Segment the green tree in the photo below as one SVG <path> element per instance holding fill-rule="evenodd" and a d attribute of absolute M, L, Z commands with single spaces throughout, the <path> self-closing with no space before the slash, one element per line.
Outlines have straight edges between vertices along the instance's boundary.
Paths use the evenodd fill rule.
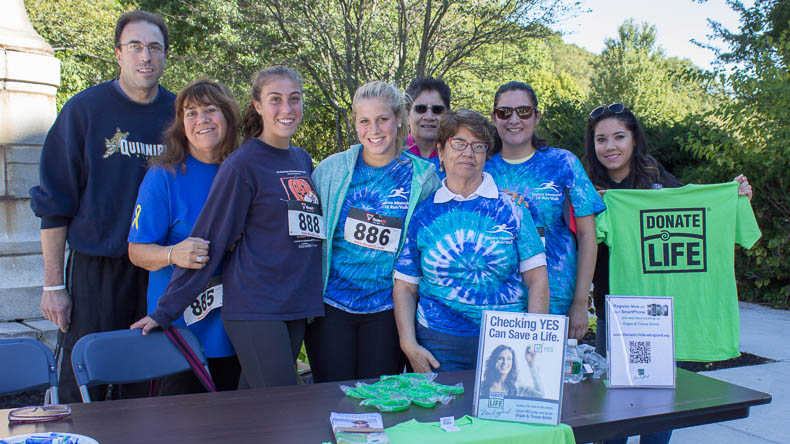
<path fill-rule="evenodd" d="M 706 165 L 696 170 L 694 176 L 704 181 L 726 181 L 741 171 L 748 176 L 754 190 L 753 206 L 764 237 L 757 245 L 748 251 L 739 251 L 737 258 L 739 293 L 742 298 L 760 300 L 787 307 L 790 303 L 790 179 L 787 173 L 790 169 L 790 75 L 788 68 L 790 45 L 790 31 L 788 24 L 788 2 L 784 0 L 756 0 L 753 7 L 747 8 L 738 1 L 729 2 L 731 6 L 741 14 L 741 33 L 728 31 L 718 24 L 714 24 L 714 32 L 730 44 L 729 51 L 719 53 L 719 61 L 738 64 L 734 71 L 725 78 L 731 94 L 730 100 L 700 116 L 706 123 L 688 137 L 689 147 L 694 154 L 707 161 Z"/>
<path fill-rule="evenodd" d="M 655 27 L 646 23 L 636 24 L 630 19 L 619 26 L 617 39 L 607 39 L 601 55 L 594 63 L 595 73 L 592 78 L 588 111 L 598 106 L 613 103 L 624 103 L 636 114 L 643 126 L 653 155 L 670 171 L 678 175 L 699 163 L 682 147 L 686 134 L 699 124 L 691 117 L 714 107 L 721 89 L 714 76 L 707 74 L 687 60 L 666 57 L 663 51 L 657 44 L 657 32 Z"/>
<path fill-rule="evenodd" d="M 112 49 L 113 21 L 125 10 L 144 9 L 161 13 L 168 23 L 171 45 L 162 84 L 176 92 L 187 82 L 202 75 L 227 83 L 242 105 L 249 101 L 249 81 L 253 73 L 264 67 L 281 63 L 296 68 L 305 80 L 305 117 L 294 143 L 305 146 L 317 161 L 354 141 L 355 135 L 349 120 L 351 97 L 359 85 L 370 80 L 386 80 L 403 88 L 417 74 L 444 77 L 453 88 L 457 103 L 488 113 L 496 86 L 514 78 L 532 83 L 539 92 L 542 107 L 564 100 L 579 100 L 585 93 L 576 76 L 557 67 L 555 49 L 560 47 L 559 39 L 544 26 L 575 6 L 547 0 L 398 0 L 390 3 L 377 0 L 310 0 L 306 2 L 290 0 L 101 0 L 100 9 L 74 0 L 27 0 L 39 7 L 31 17 L 49 42 L 64 42 L 74 49 L 61 55 L 67 63 L 78 63 L 82 70 L 74 75 L 74 85 L 63 84 L 62 101 L 82 89 L 117 75 Z M 103 51 L 101 57 L 78 57 L 78 51 L 93 53 Z M 76 35 L 91 39 L 94 45 L 77 44 Z M 544 40 L 548 35 L 555 40 L 550 44 Z"/>
<path fill-rule="evenodd" d="M 61 62 L 61 84 L 56 97 L 58 111 L 72 95 L 88 87 L 110 79 L 117 75 L 117 65 L 113 49 L 114 28 L 117 17 L 124 12 L 124 7 L 116 0 L 96 0 L 92 2 L 77 0 L 26 0 L 25 5 L 31 22 L 36 30 L 53 48 L 56 56 Z"/>
<path fill-rule="evenodd" d="M 593 103 L 606 104 L 614 102 L 625 103 L 639 116 L 643 123 L 648 124 L 670 121 L 679 121 L 683 116 L 683 110 L 676 101 L 672 81 L 663 52 L 656 44 L 657 31 L 654 26 L 644 23 L 638 25 L 629 19 L 618 28 L 618 39 L 606 39 L 604 49 L 595 64 L 595 73 L 591 81 L 591 99 Z"/>
<path fill-rule="evenodd" d="M 262 26 L 274 24 L 279 35 L 276 51 L 289 55 L 290 60 L 317 89 L 324 105 L 334 115 L 334 141 L 330 142 L 336 150 L 354 140 L 354 133 L 349 121 L 351 99 L 357 87 L 370 80 L 388 81 L 402 88 L 415 76 L 431 75 L 450 79 L 460 71 L 467 71 L 471 68 L 466 62 L 496 42 L 546 35 L 544 28 L 531 25 L 551 23 L 556 15 L 564 10 L 564 3 L 541 0 L 403 0 L 388 2 L 369 0 L 315 0 L 307 1 L 268 0 L 244 2 L 245 14 L 250 21 Z"/>

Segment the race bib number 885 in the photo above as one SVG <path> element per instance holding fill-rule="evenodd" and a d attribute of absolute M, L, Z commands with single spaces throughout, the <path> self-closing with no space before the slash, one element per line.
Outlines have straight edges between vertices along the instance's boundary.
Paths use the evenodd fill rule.
<path fill-rule="evenodd" d="M 402 230 L 402 219 L 395 217 L 383 216 L 373 213 L 368 212 L 355 208 L 351 208 L 347 216 L 344 228 L 344 238 L 347 242 L 367 248 L 390 252 L 396 252 L 398 247 Z"/>
<path fill-rule="evenodd" d="M 209 282 L 209 287 L 195 298 L 190 305 L 185 310 L 183 314 L 184 320 L 187 326 L 191 325 L 204 319 L 212 310 L 223 307 L 223 287 L 220 279 L 214 278 Z"/>

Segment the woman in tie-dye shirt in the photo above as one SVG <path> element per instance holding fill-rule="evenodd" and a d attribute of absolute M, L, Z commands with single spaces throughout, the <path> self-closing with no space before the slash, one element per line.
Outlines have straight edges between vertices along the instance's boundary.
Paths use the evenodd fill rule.
<path fill-rule="evenodd" d="M 439 189 L 416 208 L 408 231 L 405 243 L 395 265 L 395 284 L 393 295 L 401 347 L 416 372 L 464 370 L 475 368 L 482 310 L 495 310 L 546 313 L 549 305 L 547 276 L 544 249 L 529 212 L 517 206 L 509 195 L 500 192 L 489 174 L 482 172 L 493 137 L 493 130 L 486 118 L 472 111 L 461 109 L 454 113 L 448 112 L 440 119 L 437 142 L 440 160 L 447 175 Z"/>
<path fill-rule="evenodd" d="M 327 239 L 323 242 L 324 317 L 318 317 L 308 326 L 305 341 L 315 381 L 320 382 L 369 378 L 399 373 L 404 369 L 405 359 L 400 350 L 393 313 L 392 286 L 393 265 L 415 207 L 439 186 L 434 166 L 409 153 L 402 152 L 407 131 L 404 94 L 385 82 L 370 82 L 357 89 L 353 101 L 353 119 L 360 144 L 327 158 L 316 167 L 312 177 L 318 191 L 324 213 Z"/>
<path fill-rule="evenodd" d="M 581 339 L 588 329 L 587 308 L 597 249 L 595 231 L 595 214 L 604 210 L 605 206 L 586 174 L 579 159 L 569 151 L 551 147 L 534 133 L 541 117 L 534 89 L 524 83 L 513 81 L 500 86 L 494 97 L 494 109 L 490 117 L 496 126 L 497 138 L 493 155 L 485 168 L 500 188 L 523 195 L 528 203 L 530 212 L 546 248 L 547 264 L 550 288 L 550 314 L 569 315 L 569 337 Z M 575 238 L 570 229 L 575 223 Z"/>

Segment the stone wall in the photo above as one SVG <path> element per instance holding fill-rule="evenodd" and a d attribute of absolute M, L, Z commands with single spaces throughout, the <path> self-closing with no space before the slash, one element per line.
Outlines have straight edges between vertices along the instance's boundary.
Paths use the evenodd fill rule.
<path fill-rule="evenodd" d="M 53 50 L 35 31 L 30 24 L 22 0 L 4 0 L 3 14 L 0 14 L 0 337 L 31 337 L 44 340 L 50 346 L 54 345 L 55 326 L 43 318 L 39 307 L 43 277 L 43 264 L 41 256 L 39 221 L 33 214 L 29 205 L 29 189 L 38 184 L 38 166 L 43 139 L 56 116 L 55 95 L 60 82 L 60 62 L 53 55 Z"/>

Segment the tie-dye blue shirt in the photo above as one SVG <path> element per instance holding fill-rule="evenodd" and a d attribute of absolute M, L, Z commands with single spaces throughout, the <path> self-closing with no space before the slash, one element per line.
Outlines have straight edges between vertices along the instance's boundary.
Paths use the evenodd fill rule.
<path fill-rule="evenodd" d="M 396 252 L 378 250 L 354 244 L 346 240 L 345 235 L 347 223 L 358 227 L 358 223 L 349 218 L 349 212 L 352 208 L 363 211 L 366 217 L 372 214 L 399 219 L 402 225 L 407 213 L 412 179 L 412 162 L 401 155 L 385 166 L 377 168 L 366 165 L 361 155 L 357 161 L 336 228 L 333 234 L 331 262 L 324 300 L 328 304 L 336 308 L 353 313 L 372 313 L 392 309 L 392 273 Z M 368 230 L 364 237 L 371 240 L 375 237 Z M 389 242 L 397 247 L 399 239 L 391 238 Z"/>
<path fill-rule="evenodd" d="M 544 249 L 529 213 L 514 205 L 510 196 L 499 192 L 490 176 L 484 173 L 484 180 L 477 192 L 465 199 L 449 191 L 444 185 L 432 197 L 422 202 L 414 212 L 405 242 L 395 266 L 395 278 L 418 284 L 417 320 L 423 326 L 446 334 L 471 337 L 478 336 L 482 310 L 527 311 L 528 305 L 527 291 L 520 272 L 545 264 Z"/>
<path fill-rule="evenodd" d="M 493 176 L 498 187 L 523 194 L 528 202 L 531 215 L 537 227 L 542 227 L 545 239 L 550 290 L 550 314 L 566 315 L 573 301 L 576 281 L 577 257 L 576 245 L 571 232 L 563 216 L 563 211 L 566 199 L 572 203 L 575 215 L 580 217 L 598 213 L 604 210 L 605 206 L 584 170 L 580 161 L 572 152 L 550 147 L 545 149 L 537 150 L 531 158 L 520 164 L 509 164 L 502 159 L 501 154 L 494 155 L 485 165 L 485 170 Z"/>

